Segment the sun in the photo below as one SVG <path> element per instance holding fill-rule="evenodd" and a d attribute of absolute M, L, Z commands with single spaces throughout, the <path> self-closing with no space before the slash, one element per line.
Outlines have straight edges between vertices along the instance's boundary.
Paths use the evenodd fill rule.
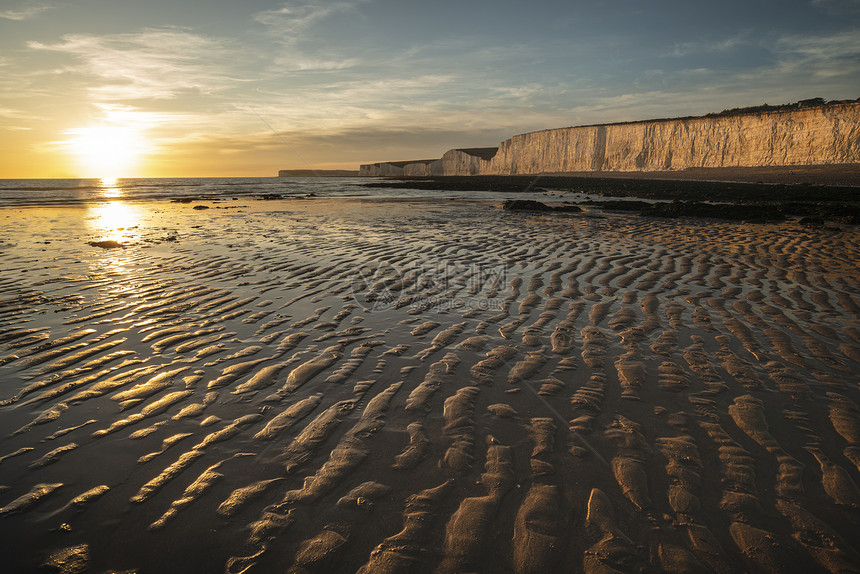
<path fill-rule="evenodd" d="M 67 143 L 68 149 L 75 155 L 83 177 L 104 178 L 128 177 L 133 174 L 139 163 L 144 149 L 144 141 L 139 131 L 129 127 L 117 126 L 104 126 L 73 129 L 66 133 L 71 136 Z"/>

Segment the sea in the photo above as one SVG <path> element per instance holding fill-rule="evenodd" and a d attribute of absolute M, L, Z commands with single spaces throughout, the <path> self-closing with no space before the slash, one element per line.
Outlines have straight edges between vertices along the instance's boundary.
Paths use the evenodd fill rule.
<path fill-rule="evenodd" d="M 109 202 L 119 200 L 128 202 L 143 201 L 218 201 L 238 199 L 341 198 L 355 198 L 397 200 L 472 200 L 497 201 L 505 199 L 509 193 L 493 192 L 474 192 L 371 187 L 366 185 L 383 180 L 368 177 L 342 178 L 310 177 L 306 178 L 264 177 L 224 178 L 138 178 L 116 179 L 0 179 L 0 207 L 52 206 Z M 544 189 L 536 192 L 515 195 L 517 199 L 546 199 L 547 193 Z"/>
<path fill-rule="evenodd" d="M 8 179 L 0 180 L 0 206 L 34 206 L 100 202 L 121 199 L 125 201 L 196 200 L 209 200 L 246 199 L 279 196 L 337 195 L 366 193 L 353 178 L 301 178 L 256 177 L 252 178 L 138 178 L 116 179 Z"/>

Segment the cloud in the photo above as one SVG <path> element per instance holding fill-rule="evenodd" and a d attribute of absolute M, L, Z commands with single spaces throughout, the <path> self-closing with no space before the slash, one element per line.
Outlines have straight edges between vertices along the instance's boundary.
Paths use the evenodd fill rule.
<path fill-rule="evenodd" d="M 765 51 L 771 54 L 776 62 L 776 66 L 785 69 L 792 68 L 799 71 L 805 68 L 811 73 L 820 73 L 822 67 L 826 70 L 845 68 L 846 64 L 856 63 L 860 54 L 860 35 L 853 31 L 847 31 L 828 34 L 793 34 L 777 36 L 754 37 L 750 32 L 744 32 L 723 39 L 690 43 L 676 44 L 669 55 L 681 57 L 736 50 L 743 55 L 755 50 Z M 749 60 L 745 60 L 747 67 L 752 67 Z M 853 69 L 856 65 L 848 65 Z"/>
<path fill-rule="evenodd" d="M 860 35 L 844 29 L 830 32 L 808 33 L 743 33 L 699 42 L 676 45 L 675 53 L 649 63 L 655 65 L 638 74 L 634 86 L 641 91 L 667 92 L 657 100 L 665 105 L 663 115 L 679 115 L 672 108 L 699 113 L 768 102 L 772 104 L 787 103 L 801 99 L 820 96 L 829 99 L 856 98 L 856 78 L 860 76 Z M 678 109 L 670 103 L 674 101 L 680 103 Z"/>
<path fill-rule="evenodd" d="M 253 15 L 254 20 L 269 27 L 273 28 L 273 32 L 283 37 L 283 42 L 292 43 L 300 39 L 303 32 L 321 20 L 333 14 L 351 10 L 361 2 L 336 2 L 324 4 L 320 4 L 305 2 L 287 2 L 281 8 L 259 12 Z"/>
<path fill-rule="evenodd" d="M 454 77 L 426 76 L 407 80 L 381 80 L 374 82 L 350 82 L 326 89 L 280 94 L 269 93 L 258 101 L 237 105 L 237 110 L 258 121 L 262 129 L 264 122 L 284 137 L 311 140 L 330 138 L 329 145 L 347 133 L 355 140 L 364 134 L 367 145 L 378 145 L 373 134 L 401 133 L 405 142 L 409 134 L 433 134 L 433 141 L 441 141 L 448 136 L 448 146 L 491 145 L 516 133 L 559 125 L 566 120 L 563 113 L 523 103 L 521 92 L 476 95 L 462 91 Z M 480 135 L 493 134 L 489 139 Z"/>
<path fill-rule="evenodd" d="M 8 9 L 0 11 L 0 18 L 9 20 L 18 21 L 28 20 L 37 16 L 43 12 L 52 8 L 50 5 L 42 3 L 31 3 L 27 2 L 17 9 Z"/>
<path fill-rule="evenodd" d="M 101 103 L 94 105 L 98 111 L 97 118 L 100 122 L 118 126 L 131 127 L 142 130 L 152 130 L 161 127 L 169 127 L 178 126 L 181 130 L 193 125 L 202 126 L 209 124 L 209 116 L 205 114 L 197 114 L 172 111 L 152 111 L 133 106 Z"/>
<path fill-rule="evenodd" d="M 822 10 L 831 15 L 852 15 L 852 16 L 860 14 L 860 1 L 856 0 L 811 0 L 811 5 Z"/>
<path fill-rule="evenodd" d="M 320 121 L 329 124 L 335 124 L 350 118 L 361 118 L 374 111 L 409 107 L 432 96 L 433 92 L 443 88 L 454 81 L 454 75 L 422 75 L 410 78 L 393 77 L 374 80 L 346 79 L 338 81 L 316 82 L 306 86 L 294 86 L 284 90 L 258 90 L 261 99 L 273 114 L 286 118 L 296 125 L 319 125 Z"/>
<path fill-rule="evenodd" d="M 781 53 L 799 56 L 804 59 L 827 60 L 841 60 L 847 58 L 853 58 L 860 55 L 860 36 L 854 31 L 848 31 L 829 35 L 790 35 L 781 37 L 776 44 L 776 50 Z"/>
<path fill-rule="evenodd" d="M 185 92 L 214 93 L 231 87 L 241 80 L 227 73 L 227 60 L 235 57 L 237 53 L 229 42 L 192 33 L 185 29 L 168 27 L 145 30 L 137 33 L 105 35 L 71 34 L 62 37 L 62 42 L 54 44 L 31 42 L 27 44 L 30 49 L 65 53 L 77 59 L 81 64 L 66 71 L 81 72 L 100 78 L 104 82 L 90 88 L 91 95 L 100 100 L 173 99 Z"/>
<path fill-rule="evenodd" d="M 364 4 L 366 0 L 356 0 L 349 2 L 345 1 L 324 3 L 293 1 L 284 3 L 280 8 L 259 12 L 252 15 L 253 20 L 265 26 L 263 36 L 272 44 L 269 50 L 269 74 L 286 74 L 308 72 L 333 72 L 355 67 L 359 64 L 356 45 L 350 43 L 346 49 L 339 41 L 339 35 L 330 29 L 318 30 L 324 20 L 356 9 L 360 4 Z"/>
<path fill-rule="evenodd" d="M 12 120 L 33 120 L 44 119 L 24 111 L 23 110 L 5 107 L 0 107 L 0 118 Z"/>
<path fill-rule="evenodd" d="M 779 61 L 773 72 L 787 80 L 794 80 L 795 84 L 815 80 L 831 80 L 835 78 L 846 78 L 848 85 L 856 85 L 856 78 L 860 76 L 860 35 L 852 31 L 827 35 L 789 35 L 781 37 L 775 44 L 773 49 Z M 828 89 L 827 85 L 823 84 L 820 89 Z M 826 98 L 832 95 L 824 93 Z"/>
<path fill-rule="evenodd" d="M 751 44 L 751 31 L 744 31 L 725 38 L 714 40 L 707 40 L 692 42 L 676 43 L 673 47 L 672 51 L 666 55 L 677 57 L 686 57 L 692 55 L 699 55 L 703 53 L 715 53 L 726 52 L 747 47 Z"/>
<path fill-rule="evenodd" d="M 286 65 L 281 69 L 285 72 L 312 71 L 334 71 L 343 70 L 354 67 L 359 63 L 358 59 L 352 58 L 340 60 L 334 59 L 331 60 L 299 57 L 281 60 Z"/>

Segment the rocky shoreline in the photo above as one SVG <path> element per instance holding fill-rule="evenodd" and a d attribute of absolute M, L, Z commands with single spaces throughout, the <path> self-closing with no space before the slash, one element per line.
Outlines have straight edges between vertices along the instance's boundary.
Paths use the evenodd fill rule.
<path fill-rule="evenodd" d="M 606 177 L 585 177 L 581 175 L 548 175 L 544 176 L 447 176 L 424 178 L 394 178 L 368 183 L 366 187 L 383 187 L 427 190 L 492 191 L 503 193 L 544 192 L 555 201 L 561 200 L 564 205 L 588 206 L 610 210 L 638 212 L 642 215 L 662 217 L 699 217 L 751 221 L 780 221 L 790 217 L 799 217 L 815 225 L 823 225 L 825 221 L 849 224 L 860 223 L 860 197 L 857 186 L 746 182 Z M 672 204 L 654 204 L 641 201 L 619 201 L 618 198 L 672 201 Z M 597 200 L 586 196 L 615 198 L 611 200 Z"/>

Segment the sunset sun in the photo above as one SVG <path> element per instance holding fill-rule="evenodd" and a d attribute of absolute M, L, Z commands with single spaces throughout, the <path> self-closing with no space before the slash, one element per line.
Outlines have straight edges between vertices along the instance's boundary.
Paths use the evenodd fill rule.
<path fill-rule="evenodd" d="M 113 178 L 130 176 L 132 171 L 136 169 L 140 161 L 144 145 L 143 139 L 138 131 L 127 127 L 111 126 L 109 127 L 92 127 L 75 129 L 68 132 L 72 136 L 68 141 L 69 150 L 75 155 L 83 176 L 88 177 Z"/>

